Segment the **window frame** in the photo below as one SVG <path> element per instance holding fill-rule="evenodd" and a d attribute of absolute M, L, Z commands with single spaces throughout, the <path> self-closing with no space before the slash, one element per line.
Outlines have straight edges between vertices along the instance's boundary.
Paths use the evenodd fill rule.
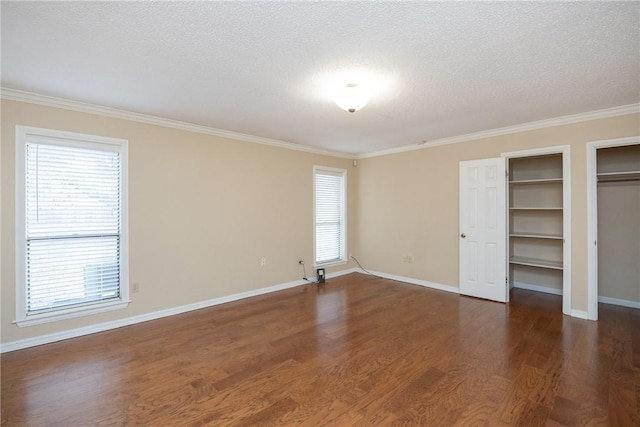
<path fill-rule="evenodd" d="M 314 268 L 318 268 L 344 265 L 348 263 L 347 252 L 347 189 L 347 170 L 345 169 L 315 165 L 313 167 L 313 252 Z M 341 249 L 340 258 L 335 260 L 318 262 L 317 259 L 316 247 L 317 235 L 316 212 L 316 177 L 319 172 L 328 172 L 332 174 L 341 174 L 342 180 L 342 209 L 341 216 L 342 220 L 341 237 L 344 244 Z"/>
<path fill-rule="evenodd" d="M 21 327 L 46 323 L 126 308 L 130 302 L 129 297 L 129 271 L 128 190 L 128 140 L 56 130 L 17 125 L 15 131 L 16 145 L 15 162 L 15 249 L 16 320 L 12 322 Z M 84 148 L 116 152 L 120 153 L 120 269 L 119 298 L 114 300 L 98 301 L 85 305 L 75 306 L 39 313 L 27 313 L 26 250 L 26 143 L 38 141 L 58 146 Z"/>

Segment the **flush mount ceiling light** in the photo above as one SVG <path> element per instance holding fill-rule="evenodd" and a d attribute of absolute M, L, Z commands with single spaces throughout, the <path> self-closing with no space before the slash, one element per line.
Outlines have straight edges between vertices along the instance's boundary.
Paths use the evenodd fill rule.
<path fill-rule="evenodd" d="M 364 107 L 370 99 L 370 93 L 363 86 L 353 83 L 348 83 L 337 91 L 334 98 L 335 103 L 344 110 L 352 113 Z"/>

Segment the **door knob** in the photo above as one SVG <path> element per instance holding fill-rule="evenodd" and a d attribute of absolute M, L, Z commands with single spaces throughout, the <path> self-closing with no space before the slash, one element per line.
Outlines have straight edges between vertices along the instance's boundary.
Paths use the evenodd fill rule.
<path fill-rule="evenodd" d="M 464 233 L 463 233 L 459 236 L 462 238 L 466 238 L 466 234 Z"/>

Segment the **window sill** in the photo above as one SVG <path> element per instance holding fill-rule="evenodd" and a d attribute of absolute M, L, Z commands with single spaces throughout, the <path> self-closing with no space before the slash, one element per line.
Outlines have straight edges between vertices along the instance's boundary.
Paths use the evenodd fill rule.
<path fill-rule="evenodd" d="M 333 267 L 338 266 L 345 265 L 349 262 L 346 260 L 338 260 L 336 261 L 332 261 L 324 263 L 314 264 L 314 268 L 322 268 Z"/>
<path fill-rule="evenodd" d="M 45 313 L 31 315 L 18 319 L 13 322 L 20 327 L 26 327 L 74 318 L 82 317 L 94 314 L 116 310 L 123 309 L 127 307 L 131 301 L 129 300 L 124 301 L 118 300 L 92 305 Z"/>

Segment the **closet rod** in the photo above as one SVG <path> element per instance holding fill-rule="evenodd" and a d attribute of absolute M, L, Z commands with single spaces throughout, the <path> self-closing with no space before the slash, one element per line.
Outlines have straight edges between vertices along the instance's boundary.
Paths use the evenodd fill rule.
<path fill-rule="evenodd" d="M 607 183 L 612 182 L 610 183 L 621 182 L 631 182 L 640 181 L 640 177 L 636 178 L 630 178 L 610 179 L 604 179 L 598 180 L 598 183 Z"/>

